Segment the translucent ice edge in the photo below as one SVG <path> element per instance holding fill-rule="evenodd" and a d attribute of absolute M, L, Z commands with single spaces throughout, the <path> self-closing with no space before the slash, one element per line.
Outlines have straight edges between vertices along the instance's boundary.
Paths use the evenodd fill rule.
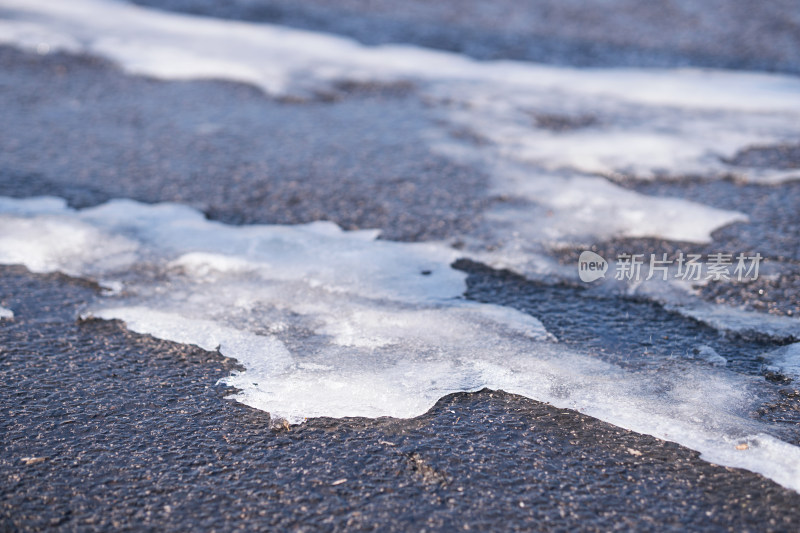
<path fill-rule="evenodd" d="M 330 222 L 295 226 L 229 226 L 207 220 L 198 211 L 174 204 L 145 205 L 131 201 L 117 201 L 76 212 L 57 199 L 12 200 L 0 198 L 0 264 L 20 263 L 37 272 L 59 271 L 109 283 L 117 289 L 92 301 L 86 316 L 124 321 L 130 330 L 219 352 L 240 361 L 246 368 L 223 381 L 239 390 L 233 398 L 295 423 L 311 416 L 411 417 L 423 414 L 444 394 L 485 388 L 500 389 L 589 414 L 616 425 L 678 443 L 701 452 L 706 460 L 760 473 L 791 489 L 800 490 L 800 449 L 775 438 L 777 428 L 749 417 L 758 406 L 763 379 L 743 376 L 709 364 L 673 362 L 631 371 L 556 343 L 537 319 L 507 308 L 469 302 L 459 297 L 465 289 L 465 274 L 449 267 L 460 253 L 437 243 L 416 244 L 381 241 L 373 231 L 344 232 Z"/>
<path fill-rule="evenodd" d="M 729 224 L 748 221 L 748 217 L 740 212 L 715 208 L 682 198 L 650 196 L 622 187 L 602 177 L 532 169 L 522 164 L 503 160 L 495 156 L 491 147 L 470 147 L 443 141 L 434 146 L 439 152 L 456 161 L 486 171 L 492 178 L 492 194 L 510 201 L 495 203 L 484 215 L 485 222 L 481 240 L 492 242 L 494 250 L 489 261 L 494 265 L 525 270 L 529 266 L 532 255 L 567 246 L 586 245 L 614 238 L 654 237 L 668 240 L 704 243 L 712 241 L 712 232 Z"/>
<path fill-rule="evenodd" d="M 764 357 L 768 362 L 771 369 L 794 379 L 800 379 L 800 342 L 797 342 L 774 350 L 764 355 Z"/>
<path fill-rule="evenodd" d="M 312 95 L 342 80 L 371 83 L 413 81 L 426 102 L 433 103 L 451 123 L 493 143 L 504 158 L 548 170 L 566 169 L 615 177 L 631 176 L 647 179 L 663 176 L 701 175 L 709 178 L 731 175 L 750 181 L 771 183 L 800 178 L 797 169 L 745 167 L 731 163 L 736 153 L 744 147 L 796 143 L 796 128 L 800 115 L 800 80 L 787 76 L 692 69 L 579 69 L 510 61 L 479 62 L 457 54 L 398 45 L 366 47 L 346 38 L 275 26 L 166 13 L 110 0 L 0 0 L 0 7 L 12 18 L 0 21 L 0 40 L 46 53 L 55 50 L 94 54 L 113 60 L 129 72 L 167 79 L 217 78 L 251 83 L 274 95 Z"/>
<path fill-rule="evenodd" d="M 800 339 L 800 319 L 791 317 L 771 315 L 732 307 L 724 305 L 697 304 L 692 305 L 678 306 L 668 306 L 672 309 L 684 315 L 706 324 L 720 331 L 735 333 L 747 337 L 768 337 L 779 341 L 794 340 Z"/>
<path fill-rule="evenodd" d="M 505 248 L 476 254 L 475 258 L 488 265 L 498 269 L 509 269 L 526 278 L 548 283 L 566 282 L 579 284 L 587 289 L 587 293 L 600 297 L 646 299 L 659 304 L 667 310 L 697 321 L 715 329 L 722 334 L 731 334 L 750 339 L 768 339 L 779 343 L 794 342 L 800 339 L 800 318 L 791 316 L 780 316 L 723 303 L 710 303 L 699 295 L 698 284 L 715 282 L 684 280 L 677 277 L 677 267 L 673 264 L 669 269 L 668 279 L 659 279 L 658 273 L 650 280 L 645 279 L 648 275 L 646 267 L 638 279 L 630 280 L 615 279 L 616 264 L 615 258 L 609 258 L 609 268 L 604 278 L 588 283 L 582 282 L 578 275 L 577 262 L 561 264 L 550 257 L 527 253 L 527 248 L 515 246 L 512 240 Z M 769 276 L 770 265 L 762 266 L 761 275 Z"/>

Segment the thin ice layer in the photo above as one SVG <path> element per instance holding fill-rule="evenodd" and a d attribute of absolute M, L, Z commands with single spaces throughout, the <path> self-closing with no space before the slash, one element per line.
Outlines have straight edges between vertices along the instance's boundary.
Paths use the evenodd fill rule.
<path fill-rule="evenodd" d="M 790 317 L 766 314 L 722 305 L 714 305 L 698 302 L 683 305 L 677 304 L 669 305 L 670 308 L 688 317 L 693 318 L 710 326 L 722 332 L 731 332 L 747 337 L 768 337 L 780 341 L 795 340 L 800 339 L 800 319 Z"/>
<path fill-rule="evenodd" d="M 788 487 L 800 490 L 800 450 L 775 438 L 778 429 L 749 417 L 758 406 L 761 378 L 738 375 L 720 367 L 669 360 L 633 370 L 563 346 L 555 341 L 535 318 L 507 308 L 463 301 L 464 274 L 449 267 L 460 254 L 440 244 L 399 243 L 376 240 L 376 232 L 344 232 L 332 224 L 233 227 L 206 220 L 198 211 L 172 204 L 146 205 L 130 201 L 119 201 L 76 212 L 53 200 L 0 200 L 0 207 L 0 262 L 20 262 L 39 271 L 60 271 L 100 280 L 117 289 L 93 301 L 86 315 L 122 320 L 134 331 L 223 353 L 240 361 L 246 369 L 224 380 L 239 389 L 235 399 L 296 423 L 309 416 L 411 416 L 421 415 L 446 393 L 484 388 L 500 389 L 585 412 L 614 424 L 678 442 L 701 452 L 708 460 L 759 472 Z"/>
<path fill-rule="evenodd" d="M 784 346 L 764 355 L 764 357 L 767 361 L 770 368 L 779 373 L 794 379 L 800 379 L 800 342 L 797 342 Z"/>
<path fill-rule="evenodd" d="M 496 204 L 485 214 L 487 233 L 495 234 L 491 238 L 497 241 L 513 237 L 527 253 L 548 248 L 591 244 L 614 238 L 656 237 L 670 240 L 702 243 L 711 242 L 714 231 L 731 223 L 748 220 L 747 216 L 735 211 L 719 209 L 681 198 L 648 196 L 615 184 L 601 177 L 532 169 L 522 164 L 503 161 L 491 147 L 467 148 L 456 144 L 444 142 L 436 146 L 441 152 L 456 160 L 485 169 L 493 178 L 492 193 L 505 200 Z"/>
<path fill-rule="evenodd" d="M 505 61 L 480 62 L 455 54 L 404 46 L 365 47 L 345 38 L 263 24 L 208 19 L 167 13 L 104 0 L 1 0 L 0 5 L 14 18 L 0 21 L 0 41 L 32 48 L 41 53 L 58 49 L 96 54 L 114 60 L 129 72 L 168 79 L 219 78 L 251 83 L 275 95 L 310 96 L 330 89 L 341 80 L 375 84 L 400 81 L 414 81 L 422 95 L 454 125 L 498 146 L 504 157 L 542 169 L 561 169 L 617 177 L 653 178 L 663 176 L 702 175 L 706 177 L 734 176 L 752 181 L 773 182 L 800 178 L 797 170 L 734 165 L 736 152 L 756 144 L 765 146 L 796 142 L 796 126 L 800 112 L 800 81 L 793 77 L 707 70 L 603 69 L 578 69 Z"/>

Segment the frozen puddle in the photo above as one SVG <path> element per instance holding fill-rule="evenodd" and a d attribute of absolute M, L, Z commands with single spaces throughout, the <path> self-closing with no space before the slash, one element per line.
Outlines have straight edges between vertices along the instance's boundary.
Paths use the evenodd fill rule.
<path fill-rule="evenodd" d="M 57 271 L 95 280 L 112 289 L 89 304 L 86 314 L 105 319 L 122 319 L 130 330 L 177 342 L 192 344 L 238 359 L 247 369 L 225 380 L 240 390 L 235 399 L 297 423 L 310 416 L 412 417 L 423 414 L 442 396 L 459 390 L 500 389 L 582 412 L 632 430 L 671 440 L 702 452 L 708 461 L 757 471 L 792 489 L 800 490 L 800 449 L 776 439 L 777 429 L 749 417 L 758 404 L 763 379 L 740 375 L 719 367 L 677 361 L 632 370 L 568 349 L 547 333 L 538 319 L 511 309 L 463 300 L 465 274 L 449 266 L 460 254 L 438 243 L 401 243 L 376 240 L 376 231 L 345 232 L 329 222 L 294 226 L 229 226 L 206 220 L 200 212 L 174 204 L 147 205 L 125 200 L 77 211 L 55 198 L 0 201 L 0 263 L 22 263 L 35 272 Z"/>

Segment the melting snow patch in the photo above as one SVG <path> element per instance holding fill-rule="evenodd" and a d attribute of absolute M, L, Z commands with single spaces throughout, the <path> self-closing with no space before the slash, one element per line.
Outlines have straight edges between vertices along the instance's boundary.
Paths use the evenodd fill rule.
<path fill-rule="evenodd" d="M 0 6 L 11 18 L 0 22 L 0 41 L 39 50 L 65 50 L 99 55 L 113 60 L 130 72 L 168 79 L 222 78 L 253 84 L 274 95 L 312 95 L 338 81 L 375 82 L 413 81 L 427 101 L 435 102 L 449 120 L 496 144 L 507 158 L 550 170 L 564 168 L 582 172 L 651 178 L 661 175 L 734 175 L 750 181 L 771 182 L 800 178 L 796 170 L 742 167 L 729 163 L 738 151 L 756 145 L 795 142 L 800 104 L 800 80 L 788 76 L 692 69 L 578 69 L 509 61 L 476 61 L 457 54 L 398 45 L 367 47 L 345 38 L 276 26 L 172 14 L 118 2 L 98 0 L 0 0 Z"/>
<path fill-rule="evenodd" d="M 743 376 L 711 365 L 624 368 L 558 344 L 536 318 L 508 308 L 464 301 L 465 274 L 449 267 L 461 254 L 439 243 L 400 243 L 376 240 L 377 232 L 346 232 L 327 222 L 296 226 L 229 226 L 207 220 L 196 210 L 172 204 L 145 205 L 130 201 L 116 201 L 78 212 L 47 200 L 5 200 L 0 202 L 0 262 L 18 262 L 42 272 L 59 271 L 124 285 L 125 290 L 98 296 L 87 313 L 99 318 L 123 320 L 131 330 L 220 352 L 240 361 L 246 369 L 223 380 L 238 389 L 235 399 L 296 423 L 313 416 L 413 417 L 422 414 L 447 393 L 487 388 L 500 389 L 582 412 L 632 430 L 671 440 L 700 451 L 710 461 L 760 472 L 785 486 L 800 490 L 800 450 L 771 437 L 774 427 L 749 417 L 759 403 L 760 378 Z M 741 441 L 749 443 L 747 451 L 740 451 Z"/>
<path fill-rule="evenodd" d="M 463 300 L 465 274 L 449 267 L 461 254 L 440 243 L 396 243 L 378 240 L 376 231 L 345 232 L 333 224 L 232 227 L 206 220 L 201 213 L 184 206 L 117 201 L 82 211 L 69 210 L 61 199 L 0 200 L 0 264 L 23 264 L 36 273 L 56 271 L 94 279 L 109 289 L 88 310 L 98 318 L 123 320 L 131 330 L 216 351 L 239 360 L 246 369 L 224 380 L 239 389 L 237 400 L 297 423 L 308 416 L 417 416 L 447 393 L 493 387 L 584 412 L 620 426 L 677 442 L 702 452 L 707 460 L 757 471 L 788 487 L 800 490 L 800 449 L 775 439 L 775 428 L 749 416 L 758 405 L 759 379 L 733 374 L 707 349 L 697 353 L 713 364 L 629 370 L 559 345 L 536 318 L 510 309 Z M 0 8 L 11 17 L 0 21 L 0 41 L 44 52 L 60 49 L 108 57 L 130 72 L 170 79 L 223 78 L 255 84 L 269 94 L 308 96 L 341 80 L 376 82 L 409 81 L 449 126 L 431 134 L 431 145 L 453 158 L 482 166 L 492 177 L 493 193 L 511 200 L 486 214 L 488 240 L 510 235 L 491 260 L 529 268 L 551 247 L 616 237 L 652 237 L 705 243 L 720 226 L 747 219 L 743 215 L 679 199 L 647 197 L 609 181 L 701 175 L 708 180 L 731 174 L 745 180 L 770 183 L 799 177 L 795 170 L 739 167 L 730 163 L 732 155 L 749 146 L 793 142 L 800 117 L 800 80 L 783 76 L 698 70 L 574 69 L 506 61 L 478 62 L 457 55 L 405 46 L 366 47 L 344 38 L 273 26 L 176 15 L 103 0 L 0 0 Z M 677 310 L 728 332 L 768 331 L 776 337 L 797 339 L 797 321 L 754 322 L 755 315 L 728 309 L 681 307 Z M 795 349 L 769 356 L 783 372 L 796 372 Z M 486 141 L 470 147 L 448 135 L 454 127 Z"/>

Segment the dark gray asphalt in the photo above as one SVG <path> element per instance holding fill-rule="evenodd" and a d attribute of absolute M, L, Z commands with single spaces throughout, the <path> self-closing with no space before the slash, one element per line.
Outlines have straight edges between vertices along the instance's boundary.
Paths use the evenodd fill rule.
<path fill-rule="evenodd" d="M 191 204 L 212 218 L 231 223 L 298 223 L 329 219 L 347 229 L 381 228 L 385 239 L 420 240 L 460 235 L 478 226 L 488 204 L 486 176 L 474 168 L 457 165 L 431 152 L 425 137 L 435 119 L 414 94 L 413 87 L 343 87 L 340 92 L 304 102 L 277 101 L 248 86 L 223 82 L 164 82 L 127 76 L 103 60 L 60 54 L 44 56 L 0 46 L 0 103 L 4 127 L 0 129 L 0 195 L 19 196 L 50 194 L 66 198 L 75 207 L 95 205 L 120 196 L 147 202 L 172 201 Z M 672 182 L 642 182 L 622 183 L 645 194 L 681 197 L 718 207 L 747 213 L 751 221 L 719 229 L 710 245 L 627 239 L 597 244 L 598 250 L 610 257 L 621 251 L 672 252 L 679 249 L 686 253 L 757 252 L 781 267 L 781 276 L 752 283 L 715 283 L 703 289 L 703 295 L 710 300 L 786 315 L 800 314 L 800 222 L 800 182 L 769 186 L 685 179 Z M 771 165 L 798 165 L 796 149 L 759 150 L 740 154 L 752 165 L 768 157 Z M 573 264 L 581 250 L 573 250 L 563 258 Z"/>
<path fill-rule="evenodd" d="M 407 87 L 360 87 L 301 103 L 277 101 L 248 86 L 223 82 L 163 82 L 126 76 L 104 61 L 59 54 L 43 56 L 0 47 L 0 107 L 4 121 L 0 133 L 0 194 L 15 196 L 50 194 L 66 197 L 74 207 L 99 204 L 111 198 L 125 197 L 147 202 L 172 201 L 193 205 L 215 219 L 232 223 L 297 223 L 329 219 L 348 229 L 382 228 L 385 238 L 404 240 L 439 238 L 466 230 L 478 222 L 485 200 L 486 177 L 474 170 L 454 164 L 431 152 L 423 135 L 433 125 L 418 98 L 407 97 Z"/>
<path fill-rule="evenodd" d="M 708 181 L 692 179 L 670 181 L 648 182 L 631 182 L 621 184 L 648 195 L 685 198 L 705 205 L 742 212 L 749 216 L 749 221 L 734 223 L 714 231 L 712 243 L 704 244 L 669 241 L 649 238 L 635 239 L 615 239 L 597 244 L 592 248 L 603 257 L 615 257 L 621 253 L 666 253 L 674 260 L 678 252 L 706 255 L 715 253 L 748 254 L 760 253 L 764 258 L 762 270 L 773 269 L 775 273 L 761 276 L 753 281 L 715 281 L 699 288 L 700 296 L 709 301 L 782 316 L 800 316 L 800 187 L 800 182 L 791 182 L 780 185 L 765 185 L 745 184 L 727 180 Z M 564 264 L 576 264 L 582 248 L 562 251 L 560 259 Z M 780 161 L 786 165 L 797 164 L 790 153 Z"/>
<path fill-rule="evenodd" d="M 750 283 L 729 282 L 709 284 L 702 288 L 702 294 L 707 300 L 782 315 L 800 317 L 800 210 L 800 182 L 792 182 L 777 186 L 766 186 L 739 184 L 727 181 L 715 182 L 685 181 L 674 183 L 658 183 L 644 184 L 635 188 L 646 194 L 689 198 L 718 208 L 735 210 L 747 214 L 750 219 L 747 223 L 735 223 L 715 231 L 712 244 L 702 247 L 682 245 L 684 252 L 708 254 L 717 252 L 738 253 L 758 253 L 767 258 L 764 265 L 778 266 L 780 274 L 774 277 L 765 275 Z M 774 151 L 772 157 L 780 159 L 780 164 L 787 166 L 798 165 L 796 150 Z"/>
<path fill-rule="evenodd" d="M 303 0 L 226 0 L 133 0 L 136 4 L 209 16 L 276 23 L 300 28 L 346 35 L 367 44 L 406 43 L 459 52 L 481 59 L 515 59 L 580 66 L 695 66 L 779 71 L 800 73 L 800 4 L 795 0 L 707 0 L 701 3 L 691 0 L 670 0 L 658 2 L 643 2 L 635 0 L 497 0 L 490 2 L 471 0 L 431 2 L 424 0 L 408 0 L 401 5 L 389 0 Z"/>
<path fill-rule="evenodd" d="M 0 305 L 13 309 L 17 318 L 0 324 L 0 530 L 190 529 L 409 530 L 671 530 L 790 531 L 800 529 L 800 496 L 754 474 L 710 465 L 684 448 L 516 396 L 490 391 L 445 397 L 429 414 L 414 420 L 314 420 L 289 430 L 271 429 L 268 415 L 223 399 L 227 390 L 212 385 L 235 364 L 213 353 L 129 333 L 118 323 L 75 321 L 78 310 L 96 293 L 93 285 L 61 276 L 33 276 L 20 267 L 1 267 Z M 93 205 L 114 197 L 188 203 L 223 222 L 295 223 L 328 218 L 347 228 L 380 227 L 388 239 L 413 240 L 445 237 L 472 229 L 486 206 L 486 176 L 430 153 L 424 135 L 432 120 L 409 87 L 351 87 L 304 102 L 273 101 L 250 87 L 222 82 L 164 82 L 125 76 L 104 61 L 61 54 L 42 56 L 0 47 L 0 195 L 22 196 L 49 194 L 65 197 L 75 206 Z M 511 57 L 581 65 L 710 65 L 800 71 L 800 41 L 792 2 L 715 4 L 692 14 L 675 1 L 663 5 L 617 2 L 578 7 L 571 2 L 466 4 L 410 2 L 400 14 L 385 2 L 282 2 L 175 0 L 161 6 L 340 32 L 370 43 L 402 41 L 462 51 L 478 57 Z M 591 351 L 610 346 L 619 351 L 687 352 L 694 343 L 712 346 L 740 373 L 762 374 L 762 362 L 752 354 L 775 346 L 763 339 L 728 338 L 649 303 L 618 301 L 620 312 L 603 321 L 587 307 L 578 287 L 544 287 L 470 263 L 460 263 L 470 274 L 468 296 L 534 313 L 563 340 Z M 798 311 L 798 185 L 767 186 L 686 182 L 629 185 L 646 193 L 684 197 L 749 213 L 752 221 L 719 230 L 707 251 L 760 251 L 787 268 L 785 277 L 750 286 L 718 286 L 706 296 L 781 314 Z M 788 436 L 797 435 L 800 391 L 780 376 L 771 376 L 772 406 L 753 416 L 785 423 Z M 740 153 L 741 162 L 797 165 L 794 147 Z M 599 244 L 600 248 L 657 251 L 685 246 L 679 243 L 627 240 Z M 652 344 L 650 328 L 667 331 L 671 341 Z M 22 457 L 45 458 L 28 466 Z"/>
<path fill-rule="evenodd" d="M 151 530 L 155 531 L 296 529 L 301 531 L 364 530 L 389 531 L 521 530 L 786 531 L 800 528 L 800 496 L 754 474 L 711 465 L 680 446 L 626 431 L 582 415 L 500 392 L 451 395 L 441 400 L 427 415 L 411 420 L 318 419 L 288 430 L 270 428 L 269 415 L 223 399 L 228 390 L 210 385 L 233 369 L 233 364 L 217 354 L 129 333 L 118 322 L 76 322 L 75 315 L 97 289 L 89 284 L 56 275 L 30 275 L 21 267 L 1 267 L 0 303 L 16 311 L 15 321 L 0 324 L 0 530 Z M 36 464 L 26 464 L 22 458 L 45 458 Z"/>

